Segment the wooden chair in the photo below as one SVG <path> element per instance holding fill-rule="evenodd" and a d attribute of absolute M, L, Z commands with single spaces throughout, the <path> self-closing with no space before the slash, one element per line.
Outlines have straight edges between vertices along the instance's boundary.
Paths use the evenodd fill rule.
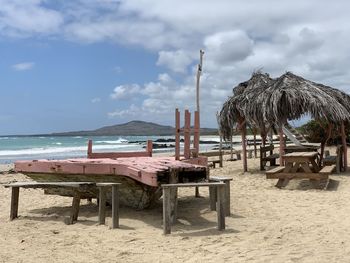
<path fill-rule="evenodd" d="M 336 166 L 336 173 L 338 174 L 342 171 L 344 167 L 343 156 L 343 149 L 342 145 L 338 145 L 336 151 L 336 155 L 329 155 L 324 157 L 323 162 L 323 166 L 337 165 Z"/>
<path fill-rule="evenodd" d="M 280 158 L 279 157 L 279 154 L 273 154 L 274 146 L 272 143 L 271 145 L 263 147 L 261 145 L 260 150 L 260 169 L 261 171 L 265 170 L 266 163 L 269 162 L 270 162 L 270 166 L 276 166 L 276 159 Z M 267 154 L 268 152 L 268 156 Z"/>

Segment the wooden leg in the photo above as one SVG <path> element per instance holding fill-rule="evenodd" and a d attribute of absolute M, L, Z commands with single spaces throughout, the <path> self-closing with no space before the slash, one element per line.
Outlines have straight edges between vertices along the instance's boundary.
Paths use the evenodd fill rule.
<path fill-rule="evenodd" d="M 12 187 L 11 200 L 10 221 L 18 217 L 18 211 L 19 193 L 19 187 Z"/>
<path fill-rule="evenodd" d="M 217 191 L 216 187 L 212 186 L 209 186 L 209 191 L 210 205 L 210 209 L 211 211 L 215 211 L 216 209 L 217 195 Z"/>
<path fill-rule="evenodd" d="M 171 229 L 170 210 L 170 188 L 163 188 L 163 233 L 164 235 L 169 234 L 171 233 Z"/>
<path fill-rule="evenodd" d="M 195 187 L 195 197 L 199 198 L 200 196 L 199 191 L 199 187 Z"/>
<path fill-rule="evenodd" d="M 173 225 L 176 221 L 177 217 L 177 204 L 178 200 L 177 198 L 178 192 L 178 188 L 176 187 L 172 188 L 170 188 L 170 197 L 171 207 L 170 205 L 171 213 L 171 222 Z M 169 179 L 170 183 L 178 183 L 179 178 L 178 177 L 178 170 L 174 169 L 172 169 L 170 173 L 170 177 Z"/>
<path fill-rule="evenodd" d="M 99 187 L 99 224 L 105 224 L 106 206 L 106 198 L 105 187 Z"/>
<path fill-rule="evenodd" d="M 119 200 L 118 185 L 114 185 L 113 187 L 112 185 L 112 228 L 119 228 Z"/>
<path fill-rule="evenodd" d="M 217 212 L 218 226 L 218 230 L 224 230 L 225 228 L 225 209 L 224 205 L 225 193 L 225 187 L 220 185 L 220 186 L 217 187 Z"/>
<path fill-rule="evenodd" d="M 278 179 L 278 181 L 276 185 L 277 188 L 281 188 L 286 186 L 288 184 L 289 180 L 290 179 Z"/>
<path fill-rule="evenodd" d="M 225 212 L 226 216 L 229 216 L 231 214 L 230 209 L 230 182 L 231 181 L 227 180 L 225 182 Z"/>
<path fill-rule="evenodd" d="M 70 222 L 68 223 L 73 224 L 76 220 L 77 222 L 79 212 L 80 200 L 80 193 L 76 191 L 74 194 L 73 200 L 72 203 L 72 209 L 71 211 Z"/>

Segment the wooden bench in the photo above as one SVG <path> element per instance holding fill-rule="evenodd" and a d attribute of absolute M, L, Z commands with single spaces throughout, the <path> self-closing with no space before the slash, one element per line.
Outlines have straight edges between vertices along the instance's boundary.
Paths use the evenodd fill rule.
<path fill-rule="evenodd" d="M 209 182 L 221 182 L 225 183 L 225 215 L 228 216 L 231 214 L 230 209 L 230 183 L 233 179 L 229 177 L 213 176 L 212 175 L 209 179 Z M 213 187 L 209 187 L 210 204 L 210 208 L 213 212 L 214 211 L 216 210 L 217 200 L 217 192 L 215 188 Z"/>
<path fill-rule="evenodd" d="M 100 191 L 99 196 L 100 200 L 99 205 L 99 223 L 104 225 L 105 221 L 105 212 L 106 202 L 105 193 L 106 187 L 112 187 L 112 228 L 115 228 L 119 226 L 119 208 L 118 187 L 121 183 L 105 183 L 83 182 L 16 182 L 14 183 L 4 184 L 4 187 L 12 189 L 11 198 L 10 220 L 13 220 L 18 217 L 19 190 L 20 188 L 31 189 L 35 189 L 39 188 L 43 189 L 56 188 L 68 188 L 73 190 L 74 194 L 72 202 L 72 207 L 69 222 L 69 224 L 73 224 L 78 218 L 79 209 L 81 196 L 85 192 L 92 188 L 97 186 Z"/>
<path fill-rule="evenodd" d="M 336 173 L 338 174 L 342 171 L 343 167 L 343 149 L 342 145 L 338 145 L 336 151 L 336 155 L 326 155 L 323 160 L 323 165 L 326 166 L 332 165 L 336 165 Z"/>
<path fill-rule="evenodd" d="M 174 200 L 171 195 L 171 191 L 177 191 L 178 188 L 183 187 L 215 187 L 217 192 L 217 207 L 216 207 L 218 223 L 218 230 L 224 230 L 225 228 L 225 187 L 225 183 L 219 182 L 211 182 L 206 183 L 189 183 L 167 184 L 162 184 L 163 192 L 163 232 L 165 235 L 171 233 L 171 216 L 173 213 L 176 219 L 176 214 L 171 212 L 177 211 L 177 200 Z"/>
<path fill-rule="evenodd" d="M 272 144 L 271 145 L 263 147 L 260 147 L 260 169 L 261 171 L 265 170 L 266 163 L 269 162 L 270 162 L 270 166 L 276 166 L 276 159 L 280 158 L 279 157 L 279 154 L 275 154 L 273 153 L 274 147 Z M 269 155 L 266 154 L 269 153 Z"/>

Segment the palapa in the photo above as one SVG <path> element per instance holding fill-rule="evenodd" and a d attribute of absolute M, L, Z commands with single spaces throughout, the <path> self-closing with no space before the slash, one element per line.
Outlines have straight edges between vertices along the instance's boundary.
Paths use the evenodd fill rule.
<path fill-rule="evenodd" d="M 288 120 L 298 119 L 307 114 L 317 120 L 326 120 L 328 123 L 344 125 L 344 122 L 350 121 L 350 96 L 344 92 L 324 85 L 307 80 L 290 72 L 287 72 L 279 77 L 274 79 L 270 77 L 268 73 L 255 72 L 249 80 L 241 83 L 233 89 L 233 95 L 225 102 L 219 115 L 219 126 L 221 133 L 226 140 L 231 137 L 233 129 L 237 123 L 243 134 L 244 127 L 246 123 L 252 127 L 256 127 L 260 129 L 262 137 L 266 136 L 266 128 L 278 127 L 281 134 L 282 125 L 286 124 Z M 346 147 L 345 134 L 342 134 L 344 147 Z M 244 170 L 247 171 L 246 164 Z M 346 150 L 343 154 L 346 155 Z M 281 151 L 283 154 L 283 147 Z"/>

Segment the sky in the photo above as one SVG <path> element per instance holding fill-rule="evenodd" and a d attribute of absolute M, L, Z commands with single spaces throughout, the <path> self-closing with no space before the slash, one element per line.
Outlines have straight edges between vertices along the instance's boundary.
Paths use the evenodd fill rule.
<path fill-rule="evenodd" d="M 145 120 L 167 125 L 174 125 L 174 108 L 195 110 L 196 106 L 195 93 L 196 74 L 200 48 L 204 50 L 203 69 L 200 85 L 201 127 L 217 127 L 216 115 L 236 85 L 248 79 L 254 71 L 261 70 L 275 78 L 289 70 L 310 80 L 350 92 L 350 44 L 350 2 L 343 0 L 324 1 L 310 0 L 279 1 L 275 0 L 162 0 L 24 0 L 0 0 L 0 135 L 45 133 L 95 129 L 103 126 L 123 123 L 133 120 Z"/>

